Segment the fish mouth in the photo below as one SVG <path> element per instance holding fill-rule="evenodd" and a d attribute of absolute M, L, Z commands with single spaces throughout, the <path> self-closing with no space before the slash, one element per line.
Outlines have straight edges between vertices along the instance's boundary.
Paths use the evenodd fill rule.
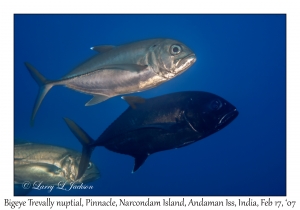
<path fill-rule="evenodd" d="M 238 113 L 237 109 L 234 109 L 234 110 L 226 114 L 221 118 L 216 127 L 218 130 L 223 128 L 227 126 L 229 124 L 238 116 L 239 112 Z"/>
<path fill-rule="evenodd" d="M 178 74 L 179 74 L 186 70 L 187 69 L 196 62 L 197 58 L 196 60 L 196 56 L 193 52 L 192 54 L 190 54 L 180 59 L 178 59 L 178 61 L 176 63 L 177 68 L 175 69 L 175 73 Z"/>

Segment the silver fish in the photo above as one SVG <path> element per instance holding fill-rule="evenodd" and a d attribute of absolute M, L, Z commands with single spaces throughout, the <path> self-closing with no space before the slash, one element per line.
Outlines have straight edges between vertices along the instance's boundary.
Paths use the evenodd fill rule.
<path fill-rule="evenodd" d="M 41 182 L 46 185 L 58 185 L 59 182 L 64 183 L 68 185 L 72 182 L 81 183 L 85 183 L 93 181 L 100 177 L 100 173 L 96 166 L 90 161 L 88 165 L 88 168 L 84 174 L 80 179 L 76 180 L 77 172 L 78 170 L 81 153 L 73 150 L 51 145 L 32 143 L 15 143 L 14 148 L 14 185 L 23 184 L 24 181 L 28 181 L 32 183 L 37 182 L 35 181 Z"/>
<path fill-rule="evenodd" d="M 185 45 L 178 41 L 170 39 L 150 39 L 116 47 L 108 45 L 102 46 L 97 46 L 90 49 L 100 52 L 78 66 L 59 80 L 52 81 L 48 80 L 37 71 L 33 66 L 28 63 L 25 64 L 30 73 L 40 87 L 39 92 L 33 110 L 31 118 L 31 125 L 33 125 L 35 116 L 44 97 L 51 88 L 56 85 L 63 85 L 71 89 L 84 93 L 93 95 L 93 98 L 84 105 L 88 106 L 93 105 L 104 101 L 114 96 L 143 91 L 157 86 L 173 78 L 188 69 L 196 60 L 195 54 Z"/>

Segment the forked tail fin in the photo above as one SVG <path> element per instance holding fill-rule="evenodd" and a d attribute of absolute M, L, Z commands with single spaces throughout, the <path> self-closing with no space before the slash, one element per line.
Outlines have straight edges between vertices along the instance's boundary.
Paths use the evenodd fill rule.
<path fill-rule="evenodd" d="M 36 99 L 33 109 L 31 117 L 31 121 L 30 123 L 32 127 L 34 123 L 34 119 L 39 108 L 45 96 L 48 92 L 53 86 L 52 81 L 48 80 L 44 77 L 30 64 L 26 62 L 25 63 L 25 64 L 29 72 L 39 86 L 39 92 Z"/>
<path fill-rule="evenodd" d="M 72 132 L 83 146 L 81 159 L 80 160 L 78 171 L 77 175 L 76 180 L 80 179 L 85 172 L 88 166 L 91 155 L 93 150 L 94 150 L 94 146 L 91 146 L 91 145 L 94 141 L 85 131 L 74 122 L 71 120 L 67 118 L 64 118 L 65 121 Z"/>

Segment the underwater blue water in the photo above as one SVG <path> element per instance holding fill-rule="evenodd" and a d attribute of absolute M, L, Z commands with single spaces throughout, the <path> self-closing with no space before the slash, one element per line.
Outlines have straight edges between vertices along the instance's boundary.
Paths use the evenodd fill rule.
<path fill-rule="evenodd" d="M 183 148 L 165 151 L 151 155 L 136 173 L 131 173 L 134 163 L 133 157 L 112 152 L 102 147 L 96 147 L 91 159 L 101 171 L 101 178 L 88 184 L 93 185 L 94 190 L 74 190 L 68 191 L 56 190 L 50 193 L 45 190 L 32 190 L 29 195 L 199 195 L 246 195 L 250 196 L 261 195 L 286 195 L 286 15 L 193 15 L 14 15 L 14 136 L 29 141 L 57 145 L 81 151 L 81 145 L 68 128 L 62 118 L 67 117 L 79 124 L 94 140 L 129 106 L 119 97 L 115 97 L 95 106 L 85 107 L 84 104 L 92 97 L 61 86 L 54 87 L 46 96 L 36 116 L 34 128 L 30 126 L 30 118 L 35 99 L 39 88 L 24 65 L 25 61 L 31 63 L 48 79 L 59 79 L 77 65 L 96 53 L 88 48 L 98 45 L 119 45 L 140 40 L 154 38 L 171 38 L 183 42 L 195 52 L 198 60 L 189 70 L 159 87 L 135 94 L 147 98 L 174 92 L 191 90 L 211 92 L 224 98 L 237 107 L 239 115 L 234 121 L 222 130 L 202 140 Z"/>

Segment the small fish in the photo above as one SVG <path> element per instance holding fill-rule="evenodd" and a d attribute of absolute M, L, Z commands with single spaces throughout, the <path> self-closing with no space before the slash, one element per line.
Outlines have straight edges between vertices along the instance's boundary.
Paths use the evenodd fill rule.
<path fill-rule="evenodd" d="M 238 111 L 234 106 L 224 99 L 211 93 L 194 91 L 173 93 L 148 99 L 132 96 L 124 96 L 123 99 L 127 101 L 130 106 L 101 134 L 99 138 L 95 141 L 81 128 L 74 122 L 68 118 L 64 118 L 67 125 L 83 146 L 83 150 L 78 173 L 78 179 L 83 174 L 88 163 L 93 150 L 97 146 L 103 146 L 110 150 L 118 153 L 130 155 L 135 158 L 134 172 L 141 166 L 150 155 L 157 152 L 181 147 L 189 145 L 210 135 L 218 131 L 226 126 L 238 116 Z"/>
<path fill-rule="evenodd" d="M 43 76 L 30 64 L 26 62 L 25 64 L 30 73 L 39 86 L 39 92 L 33 110 L 31 118 L 31 125 L 33 125 L 35 116 L 44 97 L 53 86 L 59 85 L 63 85 L 71 89 L 87 94 L 93 95 L 93 98 L 84 105 L 88 106 L 93 105 L 104 101 L 114 96 L 143 91 L 157 86 L 171 79 L 187 70 L 196 60 L 195 54 L 185 45 L 178 41 L 170 39 L 150 39 L 116 47 L 108 45 L 102 46 L 98 46 L 90 48 L 100 53 L 86 61 L 58 80 L 48 80 Z"/>
<path fill-rule="evenodd" d="M 33 143 L 25 142 L 19 142 L 15 141 L 14 150 L 14 179 L 15 189 L 19 192 L 21 183 L 22 185 L 25 180 L 32 183 L 39 181 L 46 185 L 56 185 L 60 182 L 68 185 L 72 182 L 81 183 L 85 183 L 93 181 L 100 177 L 100 173 L 96 166 L 91 162 L 87 162 L 87 169 L 82 176 L 78 179 L 76 179 L 77 173 L 81 155 L 79 152 L 61 147 L 50 145 Z"/>

